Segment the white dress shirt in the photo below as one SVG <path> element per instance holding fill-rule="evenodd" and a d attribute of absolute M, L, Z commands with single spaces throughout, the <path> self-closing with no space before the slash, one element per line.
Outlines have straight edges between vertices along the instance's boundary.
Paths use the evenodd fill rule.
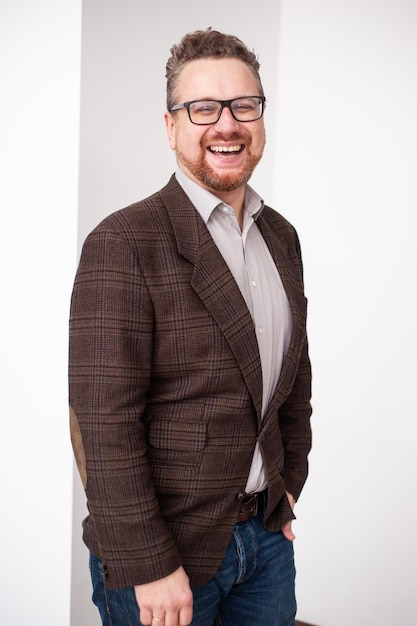
<path fill-rule="evenodd" d="M 179 168 L 176 173 L 177 180 L 203 219 L 213 239 L 235 279 L 253 319 L 261 360 L 263 384 L 262 418 L 264 416 L 278 381 L 284 357 L 288 349 L 292 328 L 292 320 L 289 304 L 278 271 L 265 242 L 256 224 L 256 220 L 263 209 L 263 200 L 247 185 L 245 194 L 243 228 L 240 230 L 234 210 L 192 180 Z M 267 486 L 262 457 L 257 443 L 246 487 L 246 493 L 262 491 Z"/>

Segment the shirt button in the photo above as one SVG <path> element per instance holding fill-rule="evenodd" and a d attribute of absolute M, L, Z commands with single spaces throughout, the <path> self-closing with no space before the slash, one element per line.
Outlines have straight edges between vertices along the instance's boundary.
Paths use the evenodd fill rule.
<path fill-rule="evenodd" d="M 251 283 L 253 287 L 256 287 L 257 285 L 256 281 L 254 280 L 253 279 Z"/>
<path fill-rule="evenodd" d="M 260 334 L 263 334 L 263 330 L 262 327 L 258 327 L 260 328 L 258 329 Z"/>

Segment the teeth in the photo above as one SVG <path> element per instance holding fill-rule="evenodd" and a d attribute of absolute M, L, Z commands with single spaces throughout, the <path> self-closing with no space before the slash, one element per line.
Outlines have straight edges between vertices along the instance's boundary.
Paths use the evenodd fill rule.
<path fill-rule="evenodd" d="M 210 150 L 213 152 L 223 152 L 225 153 L 236 152 L 240 151 L 241 147 L 241 145 L 237 145 L 233 146 L 210 146 Z"/>

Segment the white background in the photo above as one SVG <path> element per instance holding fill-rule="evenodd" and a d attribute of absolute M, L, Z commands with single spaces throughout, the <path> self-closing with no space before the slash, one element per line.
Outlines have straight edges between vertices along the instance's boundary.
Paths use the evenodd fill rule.
<path fill-rule="evenodd" d="M 300 520 L 296 524 L 299 583 L 300 617 L 320 626 L 417 625 L 416 577 L 417 555 L 416 529 L 417 513 L 414 479 L 417 470 L 416 419 L 416 279 L 417 65 L 417 4 L 411 0 L 389 1 L 290 1 L 282 4 L 278 70 L 279 82 L 275 204 L 296 224 L 303 246 L 307 295 L 309 299 L 309 331 L 314 372 L 314 450 L 311 456 L 311 476 L 296 512 Z"/>
<path fill-rule="evenodd" d="M 0 330 L 1 387 L 0 396 L 0 483 L 1 505 L 0 538 L 0 623 L 4 626 L 65 626 L 69 625 L 72 506 L 72 455 L 68 440 L 67 382 L 66 377 L 68 300 L 76 259 L 81 3 L 74 0 L 0 0 L 0 228 L 1 313 Z"/>
<path fill-rule="evenodd" d="M 417 560 L 415 487 L 416 463 L 415 212 L 416 207 L 417 5 L 413 0 L 265 0 L 235 4 L 215 0 L 208 11 L 188 0 L 180 0 L 172 6 L 157 0 L 146 6 L 138 0 L 84 0 L 83 7 L 75 0 L 0 0 L 1 115 L 0 120 L 0 176 L 2 304 L 1 315 L 0 471 L 2 506 L 0 591 L 2 625 L 69 626 L 72 549 L 72 626 L 93 626 L 100 622 L 91 602 L 85 551 L 80 539 L 84 499 L 76 476 L 72 519 L 72 458 L 68 440 L 66 372 L 68 303 L 79 247 L 87 232 L 105 215 L 156 190 L 165 183 L 175 164 L 162 127 L 165 98 L 164 69 L 170 46 L 189 30 L 210 26 L 237 34 L 259 53 L 268 103 L 266 118 L 268 141 L 264 159 L 252 181 L 256 189 L 297 227 L 302 243 L 309 310 L 309 333 L 313 366 L 314 445 L 310 477 L 297 507 L 296 546 L 299 618 L 319 626 L 414 625 L 417 621 L 415 574 Z M 80 127 L 80 173 L 78 182 L 78 144 Z"/>

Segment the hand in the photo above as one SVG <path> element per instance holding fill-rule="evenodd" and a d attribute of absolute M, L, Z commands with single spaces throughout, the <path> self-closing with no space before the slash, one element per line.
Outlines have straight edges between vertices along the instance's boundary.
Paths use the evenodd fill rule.
<path fill-rule="evenodd" d="M 181 567 L 168 576 L 146 584 L 135 586 L 135 592 L 140 611 L 140 617 L 141 623 L 145 626 L 188 626 L 192 620 L 192 608 L 193 598 L 188 577 L 184 569 Z"/>
<path fill-rule="evenodd" d="M 289 522 L 283 526 L 282 531 L 283 535 L 285 536 L 287 540 L 291 541 L 295 541 L 295 536 L 292 531 L 292 521 Z M 286 492 L 286 494 L 292 510 L 294 510 L 295 504 L 295 500 L 293 496 L 288 492 Z"/>

